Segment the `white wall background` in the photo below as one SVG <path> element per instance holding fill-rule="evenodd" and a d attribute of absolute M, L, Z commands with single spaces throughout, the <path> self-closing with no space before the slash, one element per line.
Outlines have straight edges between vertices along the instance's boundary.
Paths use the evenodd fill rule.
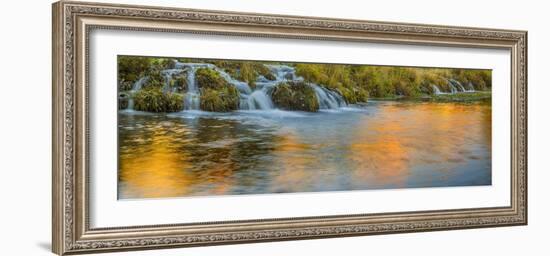
<path fill-rule="evenodd" d="M 496 228 L 362 237 L 282 242 L 121 253 L 110 255 L 237 255 L 241 256 L 322 255 L 396 255 L 400 254 L 447 255 L 524 255 L 548 255 L 549 250 L 544 243 L 549 241 L 547 232 L 550 227 L 550 186 L 546 185 L 550 178 L 550 168 L 546 160 L 550 138 L 550 99 L 550 85 L 546 76 L 550 54 L 550 36 L 547 25 L 550 21 L 547 4 L 543 1 L 532 0 L 516 1 L 490 1 L 468 0 L 455 1 L 419 0 L 412 1 L 400 0 L 359 1 L 347 0 L 330 1 L 308 0 L 231 0 L 221 1 L 209 0 L 191 1 L 181 0 L 175 1 L 119 0 L 115 2 L 253 12 L 406 22 L 529 30 L 529 40 L 529 225 L 521 227 Z M 0 255 L 50 255 L 51 182 L 51 49 L 51 2 L 42 0 L 3 2 L 0 26 L 0 178 L 1 209 L 0 214 Z M 114 2 L 110 0 L 98 0 L 102 2 Z"/>

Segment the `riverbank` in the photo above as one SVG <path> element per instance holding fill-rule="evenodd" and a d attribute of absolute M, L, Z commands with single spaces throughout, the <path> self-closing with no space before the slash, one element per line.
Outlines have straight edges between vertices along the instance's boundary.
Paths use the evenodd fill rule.
<path fill-rule="evenodd" d="M 424 95 L 417 96 L 413 97 L 401 96 L 383 97 L 373 98 L 369 98 L 369 100 L 382 101 L 415 101 L 438 102 L 443 102 L 441 103 L 450 102 L 472 103 L 475 102 L 491 102 L 492 94 L 490 91 L 478 91 L 474 92 L 465 92 L 450 94 Z"/>

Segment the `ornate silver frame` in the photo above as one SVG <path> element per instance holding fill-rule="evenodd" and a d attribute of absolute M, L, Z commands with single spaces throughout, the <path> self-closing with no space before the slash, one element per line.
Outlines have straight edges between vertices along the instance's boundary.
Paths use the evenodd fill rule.
<path fill-rule="evenodd" d="M 61 1 L 53 4 L 53 172 L 53 251 L 59 255 L 92 252 L 226 244 L 395 233 L 520 225 L 527 225 L 527 31 L 519 31 L 350 20 L 199 10 Z M 358 41 L 389 43 L 507 49 L 511 50 L 511 104 L 511 206 L 504 207 L 368 214 L 222 222 L 94 229 L 90 228 L 88 220 L 88 113 L 88 34 L 93 29 L 111 29 L 218 34 L 263 37 L 300 38 L 304 39 Z"/>

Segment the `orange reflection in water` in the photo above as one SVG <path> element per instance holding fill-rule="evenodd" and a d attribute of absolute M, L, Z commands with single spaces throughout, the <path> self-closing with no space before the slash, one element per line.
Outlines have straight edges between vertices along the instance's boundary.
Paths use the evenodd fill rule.
<path fill-rule="evenodd" d="M 168 133 L 164 129 L 160 128 L 152 133 L 152 137 L 146 139 L 149 141 L 139 147 L 131 147 L 126 150 L 121 150 L 119 162 L 120 162 L 119 179 L 125 182 L 125 189 L 121 190 L 121 197 L 139 197 L 143 198 L 158 197 L 173 197 L 182 195 L 187 193 L 188 185 L 193 182 L 193 178 L 184 171 L 189 167 L 189 163 L 185 160 L 187 156 L 178 152 L 169 146 L 177 138 Z"/>
<path fill-rule="evenodd" d="M 311 149 L 311 145 L 303 143 L 294 131 L 287 131 L 277 143 L 274 152 L 275 157 L 278 164 L 278 173 L 274 177 L 271 183 L 274 187 L 272 190 L 276 192 L 296 192 L 304 189 L 312 179 L 311 174 L 308 170 L 310 170 L 316 159 L 310 155 L 304 154 L 307 151 Z"/>
<path fill-rule="evenodd" d="M 365 119 L 357 127 L 355 134 L 356 139 L 350 146 L 349 160 L 354 164 L 354 180 L 356 185 L 367 184 L 372 188 L 385 187 L 406 187 L 409 178 L 414 167 L 438 164 L 439 172 L 443 174 L 453 169 L 459 164 L 476 157 L 475 152 L 469 151 L 470 143 L 479 141 L 490 133 L 490 107 L 481 105 L 439 104 L 396 104 L 381 108 L 374 118 Z"/>
<path fill-rule="evenodd" d="M 152 198 L 209 195 L 251 194 L 282 192 L 310 192 L 361 189 L 422 187 L 438 186 L 490 184 L 491 107 L 487 105 L 472 105 L 425 103 L 401 103 L 381 103 L 366 107 L 366 113 L 345 112 L 332 114 L 318 113 L 309 115 L 303 119 L 284 119 L 270 126 L 245 126 L 245 122 L 214 118 L 190 119 L 174 119 L 144 115 L 140 116 L 124 116 L 119 131 L 120 146 L 119 159 L 119 198 Z"/>

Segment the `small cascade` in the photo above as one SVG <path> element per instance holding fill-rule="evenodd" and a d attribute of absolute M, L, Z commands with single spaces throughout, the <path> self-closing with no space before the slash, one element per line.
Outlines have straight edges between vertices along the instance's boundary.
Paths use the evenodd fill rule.
<path fill-rule="evenodd" d="M 133 94 L 141 89 L 143 86 L 147 81 L 149 77 L 148 76 L 144 76 L 134 83 L 131 90 L 130 91 L 131 94 Z M 134 102 L 133 97 L 130 97 L 128 101 L 128 105 L 127 109 L 132 110 L 134 109 Z"/>
<path fill-rule="evenodd" d="M 285 65 L 266 65 L 275 77 L 272 81 L 263 76 L 258 76 L 255 82 L 256 88 L 252 89 L 246 82 L 240 81 L 234 78 L 222 69 L 212 64 L 206 63 L 182 63 L 175 60 L 173 68 L 162 70 L 161 73 L 164 78 L 164 84 L 161 90 L 166 93 L 171 91 L 175 93 L 177 88 L 171 86 L 174 76 L 183 72 L 187 72 L 187 89 L 183 100 L 184 110 L 200 110 L 200 91 L 197 84 L 196 77 L 196 71 L 201 68 L 206 68 L 214 70 L 231 85 L 235 86 L 239 91 L 240 103 L 239 108 L 242 110 L 268 110 L 276 108 L 270 96 L 273 88 L 284 82 L 302 82 L 305 80 L 296 74 L 295 68 Z M 311 83 L 307 83 L 314 91 L 317 97 L 320 109 L 333 109 L 343 107 L 347 105 L 344 99 L 339 93 L 329 90 L 322 86 Z M 135 83 L 131 91 L 132 93 L 140 90 L 144 83 L 147 81 L 148 77 L 143 77 Z M 133 107 L 133 99 L 129 100 L 129 108 Z"/>
<path fill-rule="evenodd" d="M 466 86 L 466 87 L 461 83 L 458 81 L 454 79 L 446 79 L 448 87 L 449 87 L 450 91 L 446 92 L 442 91 L 437 85 L 433 84 L 430 85 L 432 88 L 434 94 L 437 95 L 449 94 L 462 93 L 468 93 L 475 92 L 475 89 L 472 83 L 470 81 Z"/>
<path fill-rule="evenodd" d="M 183 72 L 185 70 L 181 69 L 168 69 L 161 71 L 162 76 L 163 75 L 165 83 L 164 84 L 162 88 L 162 91 L 165 93 L 170 91 L 171 83 L 173 79 L 173 76 Z M 175 90 L 175 88 L 173 88 L 172 92 L 176 91 Z"/>
<path fill-rule="evenodd" d="M 457 93 L 457 89 L 455 85 L 449 80 L 447 80 L 447 83 L 450 88 L 450 93 L 453 94 Z"/>
<path fill-rule="evenodd" d="M 195 76 L 197 68 L 196 67 L 191 65 L 189 68 L 187 75 L 187 91 L 184 98 L 184 109 L 187 110 L 198 110 L 200 105 L 200 98 L 199 91 L 196 84 Z"/>
<path fill-rule="evenodd" d="M 178 92 L 178 87 L 173 85 L 173 81 L 175 77 L 185 72 L 187 81 L 187 89 L 183 98 L 183 106 L 184 110 L 200 110 L 200 90 L 197 85 L 196 76 L 197 69 L 205 68 L 210 69 L 215 71 L 224 79 L 238 90 L 239 94 L 239 109 L 244 110 L 266 110 L 275 109 L 271 94 L 274 88 L 283 83 L 293 84 L 292 83 L 304 82 L 304 78 L 297 75 L 294 67 L 286 65 L 265 64 L 273 76 L 268 78 L 259 74 L 254 83 L 256 88 L 252 89 L 247 82 L 237 80 L 221 68 L 209 63 L 185 63 L 174 61 L 172 67 L 161 71 L 164 81 L 162 88 L 163 93 Z M 306 83 L 315 93 L 320 109 L 335 109 L 347 106 L 346 102 L 340 93 L 328 89 L 322 85 L 313 83 Z M 459 80 L 443 78 L 447 82 L 447 86 L 441 87 L 435 84 L 430 84 L 434 95 L 450 94 L 475 92 L 475 87 L 470 81 L 464 86 Z M 143 85 L 149 80 L 149 76 L 144 76 L 134 83 L 129 93 L 131 96 L 128 101 L 128 109 L 133 109 L 134 105 L 133 94 L 142 89 Z"/>
<path fill-rule="evenodd" d="M 468 82 L 467 87 L 467 89 L 468 87 L 467 92 L 475 92 L 475 90 L 474 85 L 470 82 Z"/>
<path fill-rule="evenodd" d="M 269 97 L 265 90 L 261 89 L 255 91 L 247 97 L 247 100 L 246 109 L 253 110 L 257 109 L 264 110 L 274 109 L 274 105 L 272 101 L 270 95 Z M 241 106 L 242 110 L 243 106 Z"/>
<path fill-rule="evenodd" d="M 345 107 L 347 105 L 341 95 L 337 93 L 315 84 L 309 84 L 314 90 L 316 94 L 320 109 L 333 109 L 341 107 Z"/>
<path fill-rule="evenodd" d="M 433 92 L 435 95 L 439 95 L 443 94 L 439 88 L 440 87 L 435 86 L 437 85 L 431 84 L 431 86 L 433 90 Z"/>
<path fill-rule="evenodd" d="M 452 79 L 447 80 L 454 85 L 458 92 L 466 92 L 466 90 L 462 84 L 459 81 Z"/>

